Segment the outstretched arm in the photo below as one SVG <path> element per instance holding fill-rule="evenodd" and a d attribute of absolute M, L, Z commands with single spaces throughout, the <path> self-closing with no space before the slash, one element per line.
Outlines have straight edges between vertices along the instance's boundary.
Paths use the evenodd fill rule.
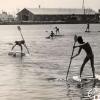
<path fill-rule="evenodd" d="M 81 44 L 73 47 L 75 48 L 84 46 L 86 43 Z"/>
<path fill-rule="evenodd" d="M 80 46 L 78 53 L 71 58 L 74 58 L 79 55 L 82 49 Z"/>

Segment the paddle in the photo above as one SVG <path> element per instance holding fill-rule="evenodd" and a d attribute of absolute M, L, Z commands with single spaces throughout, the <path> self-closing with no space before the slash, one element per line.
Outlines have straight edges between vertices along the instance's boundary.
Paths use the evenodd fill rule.
<path fill-rule="evenodd" d="M 70 59 L 70 61 L 67 73 L 66 77 L 66 81 L 67 81 L 69 70 L 71 65 L 73 53 L 74 53 L 74 47 L 77 41 L 77 35 L 75 35 L 74 38 L 74 43 L 71 56 Z"/>
<path fill-rule="evenodd" d="M 24 37 L 23 36 L 21 31 L 21 27 L 19 26 L 17 26 L 18 29 L 20 33 L 23 40 L 25 41 Z M 27 44 L 24 44 L 26 48 L 28 53 L 30 54 L 27 46 L 25 45 Z"/>

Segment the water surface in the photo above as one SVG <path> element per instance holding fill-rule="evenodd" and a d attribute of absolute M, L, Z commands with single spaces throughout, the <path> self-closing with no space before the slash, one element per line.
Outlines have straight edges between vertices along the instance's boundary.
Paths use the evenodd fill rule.
<path fill-rule="evenodd" d="M 0 100 L 83 100 L 88 98 L 83 98 L 88 95 L 87 94 L 90 89 L 92 89 L 92 83 L 91 81 L 91 85 L 85 85 L 84 88 L 79 88 L 77 87 L 77 83 L 75 82 L 71 79 L 73 75 L 79 75 L 79 73 L 80 67 L 85 56 L 84 50 L 79 56 L 74 59 L 73 59 L 68 77 L 69 81 L 68 80 L 69 86 L 66 82 L 66 75 L 69 64 L 71 54 L 74 41 L 73 39 L 75 34 L 80 35 L 82 35 L 84 40 L 90 42 L 91 45 L 95 56 L 95 65 L 96 73 L 99 74 L 100 72 L 100 31 L 100 25 L 98 24 L 94 24 L 90 25 L 90 28 L 91 32 L 89 33 L 85 33 L 86 25 L 78 24 L 66 24 L 54 25 L 50 24 L 52 25 L 21 25 L 22 33 L 26 41 L 26 43 L 30 52 L 30 55 L 27 54 L 24 58 L 18 57 L 13 57 L 8 55 L 8 52 L 11 50 L 12 44 L 15 40 L 19 40 L 22 38 L 21 37 L 16 25 L 1 25 L 0 28 Z M 58 26 L 60 29 L 60 33 L 65 35 L 61 37 L 57 37 L 53 39 L 46 39 L 47 35 L 48 37 L 52 29 L 53 31 L 55 26 Z M 83 75 L 92 75 L 90 64 L 89 62 L 84 69 Z M 20 50 L 20 48 L 16 46 L 15 50 Z M 77 53 L 78 49 L 77 48 L 73 54 Z M 23 51 L 27 53 L 26 49 Z M 99 83 L 97 87 L 99 90 Z"/>

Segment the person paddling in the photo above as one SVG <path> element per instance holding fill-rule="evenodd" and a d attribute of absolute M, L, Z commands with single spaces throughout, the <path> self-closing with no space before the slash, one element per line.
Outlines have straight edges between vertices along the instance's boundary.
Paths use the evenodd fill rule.
<path fill-rule="evenodd" d="M 94 61 L 94 55 L 92 51 L 92 49 L 89 43 L 87 41 L 86 44 L 83 40 L 82 36 L 78 36 L 77 39 L 77 41 L 80 45 L 72 47 L 75 48 L 79 47 L 79 50 L 77 54 L 72 57 L 72 59 L 80 54 L 80 53 L 82 49 L 86 52 L 86 56 L 81 67 L 80 72 L 80 78 L 83 71 L 83 69 L 86 63 L 90 60 L 92 70 L 93 76 L 93 78 L 95 78 L 95 74 Z"/>
<path fill-rule="evenodd" d="M 57 27 L 55 27 L 56 31 L 55 29 L 56 33 L 56 36 L 59 32 L 60 34 L 59 28 Z"/>
<path fill-rule="evenodd" d="M 85 32 L 89 32 L 90 26 L 89 22 L 88 24 L 87 22 L 87 27 Z"/>
<path fill-rule="evenodd" d="M 55 35 L 53 31 L 51 31 L 51 33 L 49 37 L 51 37 L 53 40 L 53 38 Z"/>

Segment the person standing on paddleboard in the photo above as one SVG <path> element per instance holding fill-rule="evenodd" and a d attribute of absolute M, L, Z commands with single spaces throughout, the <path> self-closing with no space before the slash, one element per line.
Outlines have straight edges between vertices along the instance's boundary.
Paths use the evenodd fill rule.
<path fill-rule="evenodd" d="M 93 78 L 95 78 L 95 74 L 94 61 L 94 55 L 92 51 L 92 49 L 89 43 L 88 42 L 84 43 L 86 42 L 83 42 L 83 38 L 80 36 L 78 36 L 77 39 L 77 41 L 80 45 L 72 47 L 75 48 L 79 47 L 79 50 L 77 54 L 72 57 L 72 59 L 80 54 L 80 53 L 82 49 L 86 52 L 86 56 L 81 67 L 80 72 L 80 78 L 83 71 L 83 69 L 86 63 L 90 60 L 92 70 L 93 76 Z"/>
<path fill-rule="evenodd" d="M 59 28 L 57 27 L 55 27 L 56 31 L 56 35 L 58 35 L 59 32 L 60 34 Z"/>
<path fill-rule="evenodd" d="M 89 32 L 90 26 L 89 22 L 88 24 L 87 22 L 87 27 L 85 32 Z"/>

